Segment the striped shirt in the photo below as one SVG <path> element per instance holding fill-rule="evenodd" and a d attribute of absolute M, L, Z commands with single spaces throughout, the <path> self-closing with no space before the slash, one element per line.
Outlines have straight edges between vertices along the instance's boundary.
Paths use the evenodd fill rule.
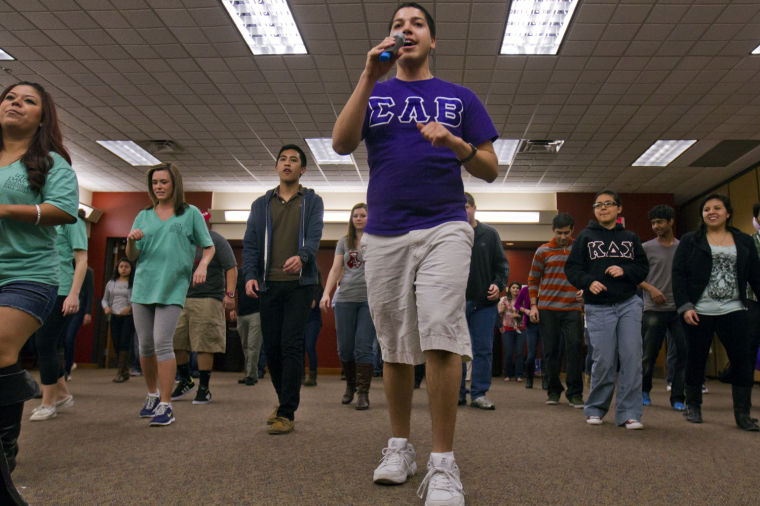
<path fill-rule="evenodd" d="M 528 280 L 530 300 L 537 300 L 537 309 L 561 311 L 581 310 L 583 303 L 576 300 L 577 289 L 569 283 L 564 272 L 565 263 L 569 255 L 572 242 L 564 247 L 559 247 L 554 238 L 549 242 L 540 246 L 534 255 Z"/>

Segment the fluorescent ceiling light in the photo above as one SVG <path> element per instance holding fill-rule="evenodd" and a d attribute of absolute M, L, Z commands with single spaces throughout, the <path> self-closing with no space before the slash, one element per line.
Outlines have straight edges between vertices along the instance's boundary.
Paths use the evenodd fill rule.
<path fill-rule="evenodd" d="M 520 143 L 520 139 L 498 139 L 492 144 L 497 155 L 499 165 L 511 165 L 517 150 Z"/>
<path fill-rule="evenodd" d="M 540 218 L 540 212 L 536 211 L 484 211 L 476 210 L 476 216 L 478 220 L 487 223 L 538 223 Z"/>
<path fill-rule="evenodd" d="M 254 55 L 307 54 L 305 46 L 286 0 L 222 0 L 222 3 Z"/>
<path fill-rule="evenodd" d="M 98 140 L 97 143 L 110 151 L 114 154 L 133 166 L 153 166 L 161 163 L 161 161 L 154 157 L 148 152 L 132 141 L 110 141 Z"/>
<path fill-rule="evenodd" d="M 760 45 L 758 45 L 751 53 L 751 54 L 758 55 L 760 54 Z"/>
<path fill-rule="evenodd" d="M 526 54 L 543 54 L 556 55 L 579 0 L 512 0 L 507 19 L 505 32 L 500 53 L 509 55 Z"/>
<path fill-rule="evenodd" d="M 696 140 L 658 140 L 643 153 L 631 166 L 667 166 L 696 142 Z"/>
<path fill-rule="evenodd" d="M 325 210 L 323 216 L 323 221 L 326 223 L 348 223 L 351 214 L 351 210 Z M 226 210 L 224 212 L 225 222 L 247 222 L 250 211 L 248 210 Z"/>
<path fill-rule="evenodd" d="M 305 140 L 309 147 L 317 163 L 322 164 L 354 164 L 351 155 L 341 155 L 334 151 L 332 147 L 332 138 L 307 138 Z"/>
<path fill-rule="evenodd" d="M 2 49 L 0 49 L 0 60 L 14 60 L 16 59 Z"/>

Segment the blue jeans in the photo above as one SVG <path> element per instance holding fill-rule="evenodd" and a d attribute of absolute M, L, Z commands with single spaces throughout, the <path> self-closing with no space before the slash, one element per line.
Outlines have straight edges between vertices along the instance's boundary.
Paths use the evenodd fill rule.
<path fill-rule="evenodd" d="M 525 360 L 526 376 L 533 378 L 536 364 L 537 347 L 539 340 L 539 325 L 529 322 L 523 333 L 526 337 L 527 352 Z"/>
<path fill-rule="evenodd" d="M 503 362 L 503 376 L 520 378 L 523 373 L 523 352 L 525 340 L 525 335 L 524 330 L 520 333 L 514 330 L 506 330 L 502 335 L 502 342 L 504 351 Z"/>
<path fill-rule="evenodd" d="M 493 342 L 495 315 L 497 308 L 496 304 L 481 307 L 477 307 L 473 301 L 467 301 L 465 310 L 470 334 L 472 350 L 472 358 L 471 387 L 470 396 L 471 400 L 484 396 L 491 386 Z M 466 364 L 462 365 L 462 377 L 459 396 L 462 400 L 466 395 Z"/>
<path fill-rule="evenodd" d="M 322 322 L 321 318 L 310 318 L 306 325 L 304 332 L 305 347 L 309 365 L 309 371 L 313 372 L 317 371 L 318 362 L 316 345 L 322 325 Z"/>
<path fill-rule="evenodd" d="M 81 307 L 77 313 L 73 314 L 67 323 L 65 328 L 63 344 L 64 350 L 64 369 L 66 374 L 70 375 L 74 360 L 74 356 L 76 339 L 77 334 L 82 325 L 85 314 L 89 308 Z"/>
<path fill-rule="evenodd" d="M 585 304 L 585 310 L 589 337 L 593 347 L 593 363 L 591 377 L 591 388 L 584 409 L 585 415 L 603 417 L 609 410 L 617 376 L 617 389 L 615 413 L 615 424 L 622 425 L 629 419 L 640 420 L 643 413 L 642 398 L 642 344 L 641 333 L 643 301 L 635 295 L 619 303 L 604 305 Z M 616 373 L 619 363 L 619 375 Z"/>
<path fill-rule="evenodd" d="M 375 356 L 373 352 L 373 342 L 377 339 L 374 325 L 371 318 L 368 303 L 364 302 L 336 302 L 335 309 L 336 331 L 339 357 L 342 362 L 375 363 Z"/>

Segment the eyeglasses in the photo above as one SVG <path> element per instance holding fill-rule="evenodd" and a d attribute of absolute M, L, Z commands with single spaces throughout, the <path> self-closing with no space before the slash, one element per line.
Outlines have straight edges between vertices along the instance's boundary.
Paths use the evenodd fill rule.
<path fill-rule="evenodd" d="M 607 208 L 620 205 L 616 202 L 612 201 L 604 201 L 606 202 L 601 202 L 593 204 L 592 207 L 594 209 Z"/>

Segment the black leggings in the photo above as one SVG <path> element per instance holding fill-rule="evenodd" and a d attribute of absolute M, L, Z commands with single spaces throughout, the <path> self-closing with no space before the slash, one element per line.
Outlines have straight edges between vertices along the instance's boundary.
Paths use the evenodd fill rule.
<path fill-rule="evenodd" d="M 716 316 L 698 315 L 699 323 L 696 327 L 683 323 L 687 334 L 688 349 L 686 373 L 686 386 L 701 387 L 704 380 L 706 362 L 715 332 L 726 350 L 732 369 L 732 384 L 738 386 L 753 387 L 753 370 L 755 359 L 752 355 L 748 327 L 748 318 L 747 311 L 736 311 L 723 315 Z"/>
<path fill-rule="evenodd" d="M 133 336 L 135 331 L 134 322 L 131 314 L 127 315 L 119 315 L 111 314 L 110 324 L 111 336 L 115 352 L 130 351 Z"/>
<path fill-rule="evenodd" d="M 45 322 L 37 331 L 34 335 L 35 346 L 38 358 L 38 363 L 40 371 L 41 383 L 44 385 L 54 385 L 65 373 L 62 359 L 59 355 L 58 351 L 63 345 L 64 332 L 68 322 L 72 315 L 64 317 L 62 313 L 62 305 L 66 297 L 59 295 L 56 299 L 54 307 L 50 315 Z"/>

